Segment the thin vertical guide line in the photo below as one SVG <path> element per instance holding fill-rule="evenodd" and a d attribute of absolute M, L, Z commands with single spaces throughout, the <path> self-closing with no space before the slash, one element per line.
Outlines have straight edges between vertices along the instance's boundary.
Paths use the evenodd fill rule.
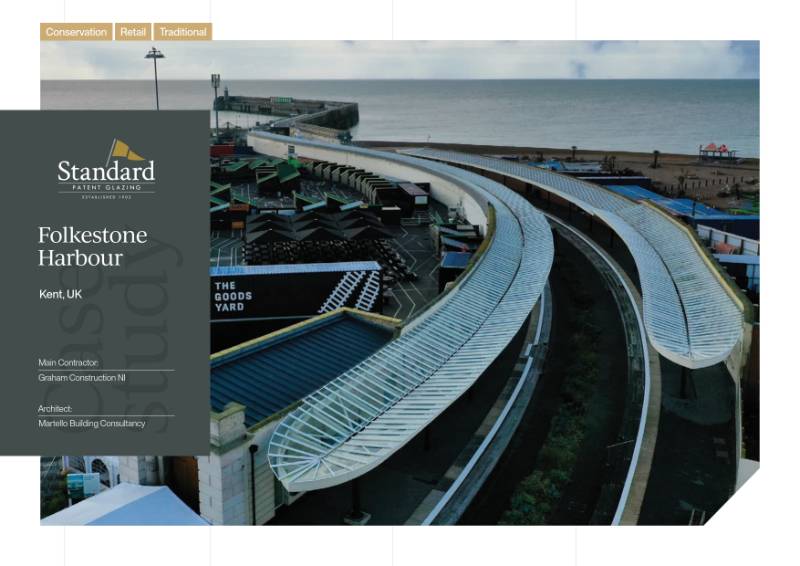
<path fill-rule="evenodd" d="M 578 528 L 576 525 L 574 528 L 574 566 L 578 566 L 579 562 L 578 555 Z"/>
<path fill-rule="evenodd" d="M 574 0 L 574 39 L 577 40 L 578 38 L 578 0 Z"/>

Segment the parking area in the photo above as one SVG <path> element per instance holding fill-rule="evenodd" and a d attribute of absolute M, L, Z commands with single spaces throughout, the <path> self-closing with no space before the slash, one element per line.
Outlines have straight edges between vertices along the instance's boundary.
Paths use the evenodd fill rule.
<path fill-rule="evenodd" d="M 384 306 L 384 314 L 397 318 L 406 319 L 420 311 L 438 295 L 438 274 L 439 262 L 428 225 L 391 227 L 392 232 L 396 234 L 392 245 L 405 261 L 408 266 L 409 270 L 417 274 L 416 280 L 410 281 L 399 281 L 386 293 L 390 298 L 389 302 Z"/>
<path fill-rule="evenodd" d="M 244 259 L 243 248 L 243 238 L 244 230 L 240 229 L 238 230 L 212 230 L 210 234 L 210 267 L 214 267 L 233 266 L 242 264 Z"/>

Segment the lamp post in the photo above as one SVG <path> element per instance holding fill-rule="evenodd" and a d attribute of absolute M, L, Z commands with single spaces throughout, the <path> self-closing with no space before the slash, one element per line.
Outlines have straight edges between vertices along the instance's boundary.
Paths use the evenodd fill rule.
<path fill-rule="evenodd" d="M 216 132 L 216 136 L 219 137 L 219 121 L 217 101 L 218 95 L 218 88 L 220 84 L 220 74 L 211 74 L 211 83 L 214 90 L 214 102 L 213 107 L 215 111 Z"/>
<path fill-rule="evenodd" d="M 146 53 L 145 58 L 148 59 L 153 59 L 154 67 L 155 89 L 156 103 L 156 107 L 159 111 L 158 81 L 157 74 L 157 60 L 165 57 L 161 52 L 154 47 L 152 49 Z"/>

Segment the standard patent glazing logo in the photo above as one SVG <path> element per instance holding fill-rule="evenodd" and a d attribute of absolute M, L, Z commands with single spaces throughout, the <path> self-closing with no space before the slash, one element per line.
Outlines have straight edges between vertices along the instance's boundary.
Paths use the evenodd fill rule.
<path fill-rule="evenodd" d="M 137 194 L 152 194 L 156 180 L 155 171 L 155 161 L 147 159 L 133 149 L 121 139 L 113 138 L 105 162 L 103 166 L 78 164 L 66 160 L 58 161 L 58 184 L 66 187 L 58 192 L 65 194 L 80 194 L 87 198 L 120 199 L 128 199 Z"/>

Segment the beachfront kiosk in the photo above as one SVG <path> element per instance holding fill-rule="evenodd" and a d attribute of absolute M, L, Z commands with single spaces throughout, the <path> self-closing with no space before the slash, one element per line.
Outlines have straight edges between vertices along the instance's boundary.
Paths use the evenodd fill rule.
<path fill-rule="evenodd" d="M 705 146 L 699 146 L 699 156 L 700 160 L 712 160 L 717 159 L 736 160 L 736 150 L 731 149 L 725 144 L 718 145 L 712 142 Z"/>

